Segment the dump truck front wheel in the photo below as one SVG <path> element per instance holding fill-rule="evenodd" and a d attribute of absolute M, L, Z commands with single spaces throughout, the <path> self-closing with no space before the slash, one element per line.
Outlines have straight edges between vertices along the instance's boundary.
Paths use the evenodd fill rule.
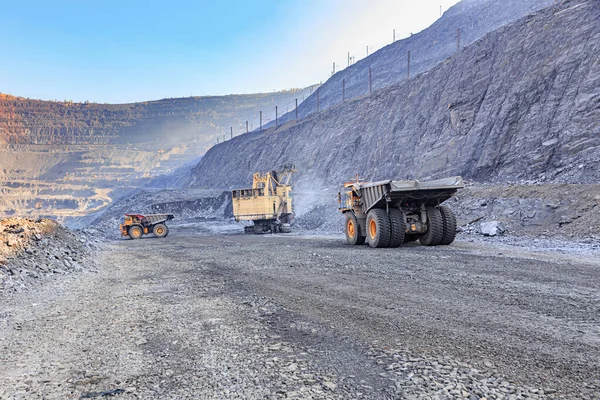
<path fill-rule="evenodd" d="M 426 208 L 427 224 L 427 232 L 419 237 L 419 241 L 426 246 L 435 246 L 440 244 L 442 240 L 444 231 L 443 221 L 442 216 L 440 210 L 436 207 L 430 206 Z"/>
<path fill-rule="evenodd" d="M 443 223 L 443 237 L 439 245 L 449 245 L 455 240 L 457 223 L 455 214 L 453 212 L 450 208 L 446 206 L 440 205 L 439 208 L 442 217 Z"/>
<path fill-rule="evenodd" d="M 133 225 L 128 228 L 128 234 L 131 239 L 137 239 L 141 238 L 143 234 L 143 230 L 141 226 L 137 225 Z"/>
<path fill-rule="evenodd" d="M 346 212 L 346 220 L 345 229 L 346 237 L 348 244 L 353 245 L 363 245 L 365 242 L 365 237 L 361 235 L 361 230 L 356 217 L 353 212 Z"/>
<path fill-rule="evenodd" d="M 153 232 L 154 236 L 159 238 L 166 237 L 168 234 L 168 228 L 165 224 L 161 223 L 154 225 L 152 232 Z"/>
<path fill-rule="evenodd" d="M 382 209 L 372 209 L 368 214 L 366 224 L 367 236 L 367 240 L 370 246 L 374 248 L 381 248 L 388 247 L 390 243 L 391 231 L 390 220 L 387 212 Z"/>

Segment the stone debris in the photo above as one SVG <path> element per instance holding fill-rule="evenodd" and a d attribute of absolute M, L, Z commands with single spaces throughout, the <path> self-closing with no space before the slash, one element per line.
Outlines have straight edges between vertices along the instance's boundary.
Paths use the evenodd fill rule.
<path fill-rule="evenodd" d="M 447 357 L 437 356 L 419 356 L 398 350 L 373 348 L 369 356 L 374 359 L 389 372 L 385 375 L 395 386 L 395 398 L 414 399 L 433 399 L 440 400 L 462 398 L 472 400 L 497 399 L 543 399 L 562 398 L 559 396 L 555 397 L 550 395 L 558 393 L 553 389 L 542 389 L 534 387 L 515 384 L 497 376 L 492 365 L 488 363 L 480 369 Z"/>
<path fill-rule="evenodd" d="M 495 236 L 503 233 L 507 231 L 503 224 L 497 221 L 490 221 L 488 222 L 482 222 L 480 225 L 480 233 L 485 236 Z"/>
<path fill-rule="evenodd" d="M 49 276 L 59 274 L 65 274 L 91 268 L 93 264 L 91 253 L 98 249 L 101 242 L 99 238 L 93 235 L 91 230 L 81 231 L 74 233 L 66 229 L 56 222 L 49 219 L 7 218 L 0 221 L 0 291 L 21 291 L 29 287 L 33 281 Z"/>

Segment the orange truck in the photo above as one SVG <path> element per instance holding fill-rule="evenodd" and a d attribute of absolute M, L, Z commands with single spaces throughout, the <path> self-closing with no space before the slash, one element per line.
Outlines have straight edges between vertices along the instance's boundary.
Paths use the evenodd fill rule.
<path fill-rule="evenodd" d="M 120 226 L 120 231 L 122 236 L 127 236 L 132 239 L 140 239 L 144 234 L 148 234 L 152 233 L 156 237 L 162 238 L 167 236 L 169 232 L 166 222 L 174 218 L 174 214 L 151 214 L 147 215 L 135 214 L 125 214 L 125 220 Z"/>

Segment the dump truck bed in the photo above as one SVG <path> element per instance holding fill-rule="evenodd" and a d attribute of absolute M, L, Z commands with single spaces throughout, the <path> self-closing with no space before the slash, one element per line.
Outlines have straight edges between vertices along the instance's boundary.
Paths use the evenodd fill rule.
<path fill-rule="evenodd" d="M 144 221 L 144 220 L 148 222 L 149 224 L 153 225 L 159 223 L 165 222 L 174 218 L 174 214 L 148 214 L 144 215 L 138 214 L 124 214 L 127 216 L 137 217 L 139 220 Z"/>
<path fill-rule="evenodd" d="M 462 177 L 457 176 L 431 181 L 406 180 L 398 181 L 390 180 L 360 184 L 360 183 L 355 184 L 357 190 L 361 195 L 363 212 L 367 213 L 371 209 L 375 207 L 384 205 L 389 200 L 394 201 L 398 201 L 402 203 L 417 200 L 428 205 L 437 205 L 451 197 L 458 189 L 464 188 Z"/>

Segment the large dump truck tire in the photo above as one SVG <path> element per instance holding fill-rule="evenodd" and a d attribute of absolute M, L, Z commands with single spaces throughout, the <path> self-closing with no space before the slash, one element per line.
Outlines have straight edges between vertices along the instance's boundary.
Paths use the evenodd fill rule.
<path fill-rule="evenodd" d="M 367 236 L 367 240 L 370 246 L 374 248 L 384 248 L 389 246 L 391 234 L 390 220 L 387 212 L 382 209 L 372 209 L 368 214 L 366 224 Z"/>
<path fill-rule="evenodd" d="M 390 208 L 389 212 L 389 216 L 391 231 L 389 247 L 394 248 L 400 247 L 404 241 L 404 239 L 406 232 L 406 218 L 404 212 L 399 209 L 395 208 Z"/>
<path fill-rule="evenodd" d="M 153 229 L 152 231 L 155 237 L 160 238 L 166 237 L 168 234 L 168 228 L 165 224 L 161 223 L 154 225 Z"/>
<path fill-rule="evenodd" d="M 141 226 L 137 225 L 133 225 L 128 228 L 128 234 L 131 239 L 137 239 L 141 238 L 143 234 L 143 230 Z"/>
<path fill-rule="evenodd" d="M 443 222 L 442 216 L 440 210 L 436 207 L 429 206 L 426 210 L 427 216 L 427 232 L 419 237 L 419 241 L 426 246 L 435 246 L 440 244 L 442 240 L 444 231 Z"/>
<path fill-rule="evenodd" d="M 346 217 L 345 230 L 346 237 L 348 244 L 353 245 L 364 245 L 366 237 L 361 235 L 361 230 L 358 222 L 356 217 L 353 212 L 345 213 Z"/>
<path fill-rule="evenodd" d="M 441 205 L 439 208 L 442 217 L 443 223 L 443 237 L 439 245 L 449 245 L 455 240 L 457 223 L 455 214 L 453 212 L 449 207 Z"/>

